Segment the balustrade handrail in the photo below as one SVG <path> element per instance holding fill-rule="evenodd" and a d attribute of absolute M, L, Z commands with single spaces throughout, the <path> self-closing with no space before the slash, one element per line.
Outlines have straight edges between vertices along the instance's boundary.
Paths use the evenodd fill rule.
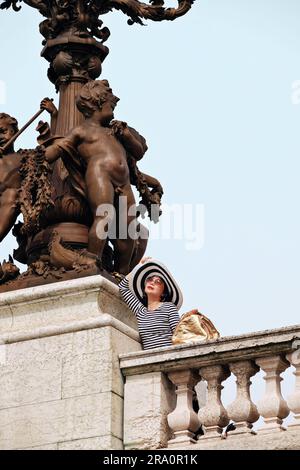
<path fill-rule="evenodd" d="M 300 344 L 296 343 L 300 338 L 300 325 L 292 325 L 284 328 L 260 331 L 236 336 L 224 337 L 217 340 L 208 341 L 157 349 L 140 351 L 120 355 L 120 367 L 124 376 L 140 374 L 149 371 L 153 372 L 160 371 L 166 372 L 183 369 L 198 369 L 207 365 L 224 364 L 236 361 L 250 359 L 256 359 L 257 357 L 277 354 L 281 353 L 286 354 L 299 348 Z"/>

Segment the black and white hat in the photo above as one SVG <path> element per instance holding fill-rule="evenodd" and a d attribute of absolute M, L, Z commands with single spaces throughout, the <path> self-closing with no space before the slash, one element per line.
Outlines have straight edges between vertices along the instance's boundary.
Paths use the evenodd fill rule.
<path fill-rule="evenodd" d="M 146 278 L 150 276 L 158 276 L 163 279 L 169 292 L 170 300 L 177 307 L 178 311 L 182 305 L 183 301 L 182 293 L 180 289 L 175 280 L 167 268 L 158 260 L 151 259 L 143 264 L 138 264 L 131 273 L 129 277 L 129 287 L 139 300 L 143 302 L 143 295 L 145 283 Z"/>

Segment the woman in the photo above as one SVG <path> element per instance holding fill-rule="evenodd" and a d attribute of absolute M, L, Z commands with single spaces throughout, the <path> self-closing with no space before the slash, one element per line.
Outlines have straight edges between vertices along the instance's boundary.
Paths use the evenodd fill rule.
<path fill-rule="evenodd" d="M 182 295 L 178 286 L 170 273 L 164 265 L 158 261 L 147 258 L 143 258 L 139 265 L 119 283 L 120 292 L 124 300 L 136 316 L 143 349 L 151 349 L 161 347 L 171 346 L 173 333 L 179 321 L 179 316 L 178 311 L 182 304 Z"/>

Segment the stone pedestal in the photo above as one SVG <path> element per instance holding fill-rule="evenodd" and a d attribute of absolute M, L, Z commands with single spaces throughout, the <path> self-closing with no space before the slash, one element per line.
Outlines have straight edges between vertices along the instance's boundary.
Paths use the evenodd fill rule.
<path fill-rule="evenodd" d="M 118 354 L 141 350 L 135 317 L 119 297 L 118 287 L 101 276 L 85 278 L 0 294 L 0 449 L 123 449 L 123 379 L 120 372 Z"/>

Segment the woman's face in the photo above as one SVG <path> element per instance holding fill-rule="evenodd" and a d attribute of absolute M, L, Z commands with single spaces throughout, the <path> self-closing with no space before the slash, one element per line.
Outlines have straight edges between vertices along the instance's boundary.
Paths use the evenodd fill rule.
<path fill-rule="evenodd" d="M 148 296 L 150 294 L 151 296 L 160 300 L 162 295 L 163 295 L 165 289 L 165 285 L 163 280 L 158 276 L 153 275 L 155 276 L 150 276 L 146 279 L 145 284 L 145 292 Z"/>

